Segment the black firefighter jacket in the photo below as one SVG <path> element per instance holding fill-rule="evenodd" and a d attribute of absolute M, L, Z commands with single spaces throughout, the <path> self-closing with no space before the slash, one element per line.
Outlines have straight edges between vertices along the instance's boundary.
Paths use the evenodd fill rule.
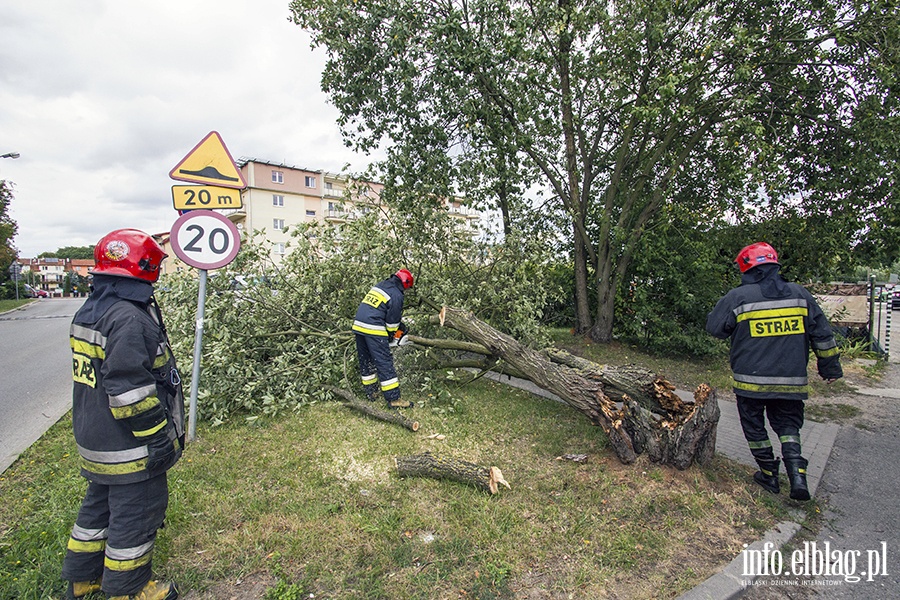
<path fill-rule="evenodd" d="M 393 335 L 400 327 L 404 298 L 404 290 L 401 280 L 393 274 L 391 277 L 378 283 L 369 290 L 357 310 L 352 328 L 354 332 L 366 335 L 389 337 Z"/>
<path fill-rule="evenodd" d="M 733 376 L 733 388 L 736 395 L 760 399 L 806 400 L 809 390 L 807 371 L 810 348 L 815 352 L 819 375 L 826 379 L 841 378 L 840 353 L 827 318 L 810 293 L 802 286 L 784 281 L 779 274 L 777 265 L 762 265 L 744 273 L 742 285 L 728 292 L 708 315 L 706 329 L 713 336 L 731 340 L 730 359 Z"/>
<path fill-rule="evenodd" d="M 175 361 L 157 311 L 149 304 L 152 288 L 151 284 L 126 278 L 95 275 L 95 290 L 74 317 L 70 330 L 70 342 L 73 354 L 73 426 L 75 438 L 82 461 L 82 476 L 101 484 L 126 484 L 148 479 L 166 471 L 181 457 L 184 441 L 184 401 Z M 147 469 L 149 444 L 165 442 L 176 451 L 168 454 L 166 461 L 151 472 Z"/>

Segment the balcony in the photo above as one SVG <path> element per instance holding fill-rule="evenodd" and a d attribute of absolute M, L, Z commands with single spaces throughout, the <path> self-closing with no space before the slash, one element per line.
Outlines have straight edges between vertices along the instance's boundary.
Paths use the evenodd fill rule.
<path fill-rule="evenodd" d="M 338 223 L 342 223 L 355 219 L 355 215 L 346 211 L 340 210 L 328 210 L 325 215 L 325 219 L 327 222 Z"/>

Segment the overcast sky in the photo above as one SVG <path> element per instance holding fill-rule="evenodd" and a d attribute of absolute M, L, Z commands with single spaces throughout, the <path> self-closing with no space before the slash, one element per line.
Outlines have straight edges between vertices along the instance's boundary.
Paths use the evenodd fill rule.
<path fill-rule="evenodd" d="M 354 170 L 363 170 L 372 159 L 344 148 L 336 123 L 337 112 L 318 87 L 325 52 L 310 50 L 308 34 L 289 22 L 288 0 L 156 0 L 148 3 L 131 0 L 3 0 L 0 4 L 0 153 L 19 152 L 20 159 L 0 159 L 0 178 L 14 182 L 14 198 L 10 212 L 19 229 L 14 242 L 22 258 L 68 246 L 92 245 L 113 228 L 134 227 L 153 233 L 168 231 L 177 217 L 172 205 L 170 170 L 211 131 L 218 131 L 235 160 L 245 156 L 338 173 L 349 162 Z"/>

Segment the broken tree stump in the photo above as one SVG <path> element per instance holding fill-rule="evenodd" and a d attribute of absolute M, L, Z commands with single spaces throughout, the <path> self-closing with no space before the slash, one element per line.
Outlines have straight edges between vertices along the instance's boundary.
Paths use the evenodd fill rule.
<path fill-rule="evenodd" d="M 345 400 L 342 404 L 347 407 L 379 420 L 399 425 L 411 431 L 416 432 L 419 428 L 419 423 L 408 418 L 396 411 L 389 411 L 378 408 L 373 403 L 366 401 L 360 399 L 350 392 L 344 389 L 328 385 L 327 389 Z"/>
<path fill-rule="evenodd" d="M 429 452 L 426 453 L 394 458 L 399 477 L 423 477 L 441 480 L 449 480 L 472 486 L 492 494 L 498 494 L 500 484 L 511 489 L 509 484 L 505 480 L 500 469 L 496 467 L 485 467 L 467 461 L 435 455 Z"/>
<path fill-rule="evenodd" d="M 706 384 L 701 384 L 694 393 L 694 403 L 682 403 L 687 408 L 679 414 L 669 413 L 666 417 L 658 418 L 630 398 L 625 399 L 625 426 L 631 435 L 636 449 L 640 453 L 646 452 L 651 461 L 676 467 L 681 470 L 687 469 L 692 463 L 708 464 L 714 456 L 720 412 L 715 391 Z"/>

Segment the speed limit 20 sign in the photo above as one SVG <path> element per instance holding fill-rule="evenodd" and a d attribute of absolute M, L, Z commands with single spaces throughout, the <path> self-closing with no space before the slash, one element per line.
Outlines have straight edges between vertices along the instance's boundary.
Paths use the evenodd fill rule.
<path fill-rule="evenodd" d="M 184 214 L 174 224 L 170 233 L 170 241 L 175 254 L 182 262 L 198 269 L 207 270 L 220 268 L 230 263 L 236 257 L 240 244 L 240 235 L 235 225 L 224 215 L 208 210 L 196 210 Z"/>

